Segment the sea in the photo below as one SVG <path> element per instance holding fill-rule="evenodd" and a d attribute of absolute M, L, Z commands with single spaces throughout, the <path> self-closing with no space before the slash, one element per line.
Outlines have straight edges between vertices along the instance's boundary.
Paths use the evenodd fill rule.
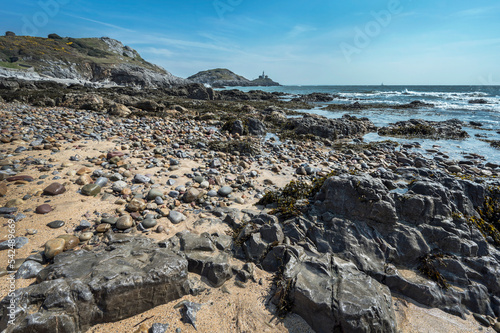
<path fill-rule="evenodd" d="M 420 119 L 436 121 L 441 121 L 449 119 L 458 119 L 466 123 L 465 129 L 471 137 L 463 140 L 449 140 L 407 139 L 383 137 L 375 133 L 369 133 L 364 138 L 364 142 L 381 141 L 389 139 L 403 143 L 410 143 L 417 142 L 422 146 L 417 150 L 428 157 L 433 157 L 426 150 L 437 146 L 441 152 L 445 153 L 454 159 L 461 160 L 467 155 L 472 153 L 482 155 L 486 161 L 500 164 L 500 149 L 494 148 L 485 140 L 500 140 L 500 86 L 395 86 L 382 85 L 378 86 L 287 86 L 265 87 L 231 87 L 225 89 L 238 89 L 242 91 L 259 90 L 285 93 L 282 99 L 289 100 L 300 95 L 315 93 L 330 93 L 334 98 L 332 102 L 313 103 L 315 107 L 311 110 L 296 110 L 302 112 L 318 114 L 330 118 L 338 118 L 346 114 L 368 118 L 377 126 L 385 126 L 394 122 L 412 119 Z M 386 104 L 388 108 L 378 108 L 355 111 L 328 111 L 323 109 L 325 105 L 333 103 L 340 104 L 351 104 L 355 102 L 362 104 Z M 413 101 L 420 101 L 434 105 L 410 109 L 391 109 L 389 105 L 407 104 Z M 469 102 L 480 99 L 486 101 L 484 105 Z M 480 123 L 483 125 L 479 128 L 470 125 L 471 121 Z"/>

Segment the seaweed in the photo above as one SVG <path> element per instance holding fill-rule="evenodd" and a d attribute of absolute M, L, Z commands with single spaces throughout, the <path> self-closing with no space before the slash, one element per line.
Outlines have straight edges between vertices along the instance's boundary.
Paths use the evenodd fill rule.
<path fill-rule="evenodd" d="M 437 283 L 441 288 L 446 290 L 450 287 L 447 281 L 437 269 L 437 264 L 445 266 L 443 259 L 447 256 L 441 253 L 433 254 L 428 253 L 419 258 L 420 264 L 418 268 L 421 273 Z"/>
<path fill-rule="evenodd" d="M 287 315 L 293 309 L 294 301 L 291 292 L 295 285 L 295 280 L 291 278 L 286 278 L 284 275 L 285 266 L 281 258 L 276 258 L 282 262 L 273 278 L 273 283 L 276 289 L 274 296 L 274 298 L 277 302 L 277 306 L 276 311 L 279 318 L 284 319 Z"/>
<path fill-rule="evenodd" d="M 387 128 L 381 128 L 378 132 L 379 135 L 388 136 L 407 136 L 411 137 L 424 136 L 432 136 L 436 134 L 436 130 L 432 126 L 421 124 L 417 124 L 410 126 L 399 126 Z"/>
<path fill-rule="evenodd" d="M 311 183 L 304 181 L 293 180 L 282 189 L 277 191 L 267 191 L 257 204 L 260 205 L 276 204 L 278 206 L 269 213 L 273 214 L 280 214 L 282 217 L 287 218 L 300 215 L 306 210 L 309 205 L 309 199 L 318 193 L 326 180 L 327 179 L 337 174 L 335 170 L 322 177 L 315 177 Z"/>
<path fill-rule="evenodd" d="M 476 227 L 483 235 L 487 240 L 491 237 L 490 239 L 496 247 L 500 247 L 500 187 L 488 187 L 488 193 L 485 197 L 482 207 L 478 207 L 476 210 L 480 216 L 469 216 L 467 219 L 470 225 Z"/>

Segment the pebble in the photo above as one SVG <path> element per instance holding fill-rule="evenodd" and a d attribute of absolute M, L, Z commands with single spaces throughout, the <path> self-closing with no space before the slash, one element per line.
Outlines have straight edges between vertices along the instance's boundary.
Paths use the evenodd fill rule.
<path fill-rule="evenodd" d="M 107 223 L 113 225 L 115 225 L 117 223 L 118 219 L 118 217 L 104 217 L 101 219 L 101 223 Z"/>
<path fill-rule="evenodd" d="M 93 237 L 93 233 L 91 232 L 86 232 L 82 233 L 79 237 L 79 240 L 82 242 L 84 242 L 89 240 Z"/>
<path fill-rule="evenodd" d="M 219 193 L 217 194 L 223 197 L 227 197 L 230 193 L 231 194 L 233 190 L 232 187 L 228 186 L 224 186 L 220 188 L 217 193 Z"/>
<path fill-rule="evenodd" d="M 202 194 L 200 191 L 195 188 L 190 188 L 190 189 L 186 191 L 183 197 L 184 202 L 189 203 L 194 201 L 198 199 Z"/>
<path fill-rule="evenodd" d="M 149 330 L 149 333 L 165 333 L 168 329 L 169 328 L 169 324 L 155 323 L 154 323 Z"/>
<path fill-rule="evenodd" d="M 55 220 L 57 221 L 53 221 L 47 224 L 48 227 L 54 229 L 60 228 L 64 226 L 65 224 L 65 222 L 61 220 Z"/>
<path fill-rule="evenodd" d="M 133 182 L 138 183 L 148 183 L 152 180 L 148 177 L 140 174 L 136 174 L 134 177 Z"/>
<path fill-rule="evenodd" d="M 16 207 L 0 207 L 0 214 L 9 214 L 16 213 L 18 210 L 18 208 Z"/>
<path fill-rule="evenodd" d="M 75 248 L 80 243 L 79 238 L 73 235 L 65 234 L 66 235 L 61 235 L 56 238 L 58 238 L 62 239 L 65 241 L 64 250 L 65 251 Z"/>
<path fill-rule="evenodd" d="M 104 233 L 111 229 L 111 225 L 106 223 L 101 223 L 103 224 L 99 224 L 96 228 L 96 232 L 100 233 Z"/>
<path fill-rule="evenodd" d="M 450 165 L 446 167 L 449 172 L 456 173 L 462 172 L 462 168 L 456 165 Z"/>
<path fill-rule="evenodd" d="M 83 167 L 79 169 L 76 173 L 78 175 L 82 175 L 91 173 L 93 171 L 89 168 L 87 167 Z"/>
<path fill-rule="evenodd" d="M 94 184 L 100 186 L 101 188 L 106 186 L 109 180 L 107 177 L 99 177 L 95 182 Z"/>
<path fill-rule="evenodd" d="M 183 214 L 177 211 L 173 210 L 171 210 L 168 216 L 169 220 L 174 224 L 177 224 L 185 220 L 186 218 L 187 217 Z"/>
<path fill-rule="evenodd" d="M 86 220 L 82 220 L 79 225 L 80 228 L 82 229 L 89 228 L 91 227 L 91 223 Z"/>
<path fill-rule="evenodd" d="M 124 181 L 120 181 L 122 180 L 118 181 L 117 181 L 112 184 L 112 190 L 116 192 L 121 192 L 127 187 L 127 183 Z"/>
<path fill-rule="evenodd" d="M 146 218 L 145 220 L 141 222 L 142 226 L 147 229 L 155 227 L 157 225 L 157 221 L 154 219 L 150 219 Z"/>
<path fill-rule="evenodd" d="M 177 198 L 180 194 L 180 192 L 178 191 L 170 191 L 168 194 L 169 196 L 173 198 Z"/>
<path fill-rule="evenodd" d="M 34 180 L 31 176 L 23 175 L 18 175 L 14 176 L 6 178 L 6 181 L 9 182 L 20 181 L 18 180 L 26 181 L 30 182 Z"/>
<path fill-rule="evenodd" d="M 132 212 L 136 212 L 144 210 L 146 207 L 146 203 L 141 199 L 135 198 L 130 201 L 131 202 L 127 205 L 127 209 Z"/>
<path fill-rule="evenodd" d="M 121 230 L 125 230 L 131 228 L 133 225 L 133 221 L 131 216 L 129 215 L 123 215 L 117 219 L 116 226 L 117 229 Z"/>
<path fill-rule="evenodd" d="M 50 212 L 54 210 L 53 209 L 49 204 L 43 204 L 37 207 L 36 206 L 35 212 L 38 214 L 45 214 Z"/>
<path fill-rule="evenodd" d="M 94 184 L 89 184 L 82 187 L 81 192 L 83 195 L 90 196 L 95 196 L 100 193 L 101 189 L 102 188 L 98 185 Z"/>
<path fill-rule="evenodd" d="M 158 196 L 160 199 L 163 195 L 163 192 L 159 189 L 158 188 L 154 188 L 150 190 L 147 195 L 147 200 L 155 200 Z"/>
<path fill-rule="evenodd" d="M 16 199 L 12 199 L 6 202 L 5 207 L 15 207 L 19 206 L 23 204 L 23 200 L 18 198 Z"/>
<path fill-rule="evenodd" d="M 90 175 L 86 174 L 81 176 L 75 181 L 76 184 L 81 185 L 85 185 L 89 184 L 93 182 L 93 180 Z"/>
<path fill-rule="evenodd" d="M 44 189 L 43 192 L 44 194 L 53 196 L 61 194 L 66 192 L 66 188 L 61 184 L 56 182 L 54 183 L 53 183 Z"/>
<path fill-rule="evenodd" d="M 55 238 L 50 240 L 45 243 L 45 248 L 44 250 L 45 256 L 48 260 L 52 259 L 58 254 L 62 253 L 64 249 L 65 243 L 66 243 L 64 239 L 59 238 Z"/>

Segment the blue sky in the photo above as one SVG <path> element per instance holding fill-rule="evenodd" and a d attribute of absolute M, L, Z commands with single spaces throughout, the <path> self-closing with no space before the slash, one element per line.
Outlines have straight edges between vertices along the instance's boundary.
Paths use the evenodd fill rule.
<path fill-rule="evenodd" d="M 461 0 L 383 0 L 322 1 L 203 0 L 164 1 L 98 0 L 17 0 L 4 3 L 0 9 L 0 31 L 11 30 L 20 35 L 25 34 L 45 36 L 50 33 L 74 37 L 97 37 L 106 36 L 117 39 L 139 51 L 143 58 L 159 65 L 176 75 L 186 77 L 202 70 L 224 67 L 251 79 L 255 78 L 264 70 L 274 79 L 283 84 L 433 84 L 500 84 L 500 2 L 492 0 L 465 1 Z"/>

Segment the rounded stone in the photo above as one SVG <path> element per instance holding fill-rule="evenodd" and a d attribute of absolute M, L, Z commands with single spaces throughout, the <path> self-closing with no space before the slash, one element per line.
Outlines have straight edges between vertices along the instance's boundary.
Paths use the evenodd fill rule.
<path fill-rule="evenodd" d="M 101 219 L 101 223 L 107 223 L 111 225 L 115 225 L 118 219 L 117 217 L 106 217 Z"/>
<path fill-rule="evenodd" d="M 43 190 L 43 193 L 47 195 L 51 195 L 53 196 L 61 194 L 65 192 L 66 190 L 66 189 L 62 184 L 55 182 L 57 183 L 53 183 L 47 187 Z"/>
<path fill-rule="evenodd" d="M 134 177 L 133 181 L 136 183 L 148 183 L 152 180 L 148 177 L 140 174 L 136 174 Z"/>
<path fill-rule="evenodd" d="M 81 190 L 81 192 L 83 195 L 90 196 L 95 196 L 100 193 L 101 189 L 102 188 L 98 185 L 94 184 L 88 184 L 84 186 L 83 186 Z"/>
<path fill-rule="evenodd" d="M 76 184 L 81 185 L 85 185 L 89 184 L 93 182 L 93 180 L 90 175 L 86 174 L 81 176 L 76 180 Z"/>
<path fill-rule="evenodd" d="M 66 243 L 64 239 L 60 238 L 56 238 L 50 240 L 45 243 L 44 251 L 46 259 L 52 259 L 58 254 L 63 253 L 64 249 Z"/>
<path fill-rule="evenodd" d="M 50 212 L 54 210 L 53 209 L 49 204 L 43 204 L 39 206 L 35 209 L 35 212 L 38 214 L 45 214 Z"/>
<path fill-rule="evenodd" d="M 62 238 L 65 242 L 64 249 L 64 251 L 75 248 L 80 243 L 79 238 L 73 235 L 69 235 L 61 235 L 56 238 Z"/>
<path fill-rule="evenodd" d="M 146 203 L 141 199 L 133 198 L 127 206 L 127 209 L 132 212 L 136 212 L 144 210 L 146 207 Z"/>
<path fill-rule="evenodd" d="M 157 225 L 157 221 L 154 219 L 145 219 L 145 220 L 141 222 L 142 226 L 146 229 L 152 228 L 156 226 Z"/>
<path fill-rule="evenodd" d="M 217 196 L 217 191 L 213 190 L 211 190 L 206 194 L 210 197 L 214 197 Z"/>
<path fill-rule="evenodd" d="M 100 186 L 101 188 L 107 185 L 109 179 L 105 177 L 99 177 L 95 182 L 94 184 Z"/>
<path fill-rule="evenodd" d="M 177 198 L 180 194 L 179 191 L 170 191 L 168 194 L 169 196 L 173 198 Z"/>
<path fill-rule="evenodd" d="M 195 188 L 190 188 L 190 189 L 186 191 L 183 197 L 184 202 L 188 203 L 192 202 L 196 200 L 200 197 L 202 193 L 198 190 Z"/>
<path fill-rule="evenodd" d="M 186 218 L 187 217 L 183 214 L 177 211 L 173 210 L 171 210 L 168 216 L 169 220 L 174 224 L 177 224 L 185 220 Z"/>
<path fill-rule="evenodd" d="M 158 197 L 162 198 L 161 197 L 163 196 L 163 192 L 159 189 L 158 188 L 154 188 L 150 190 L 147 195 L 147 200 L 154 200 Z"/>
<path fill-rule="evenodd" d="M 12 199 L 8 201 L 5 205 L 5 207 L 15 207 L 19 206 L 23 204 L 23 200 L 19 198 L 15 199 Z"/>
<path fill-rule="evenodd" d="M 96 228 L 96 231 L 99 233 L 104 233 L 108 231 L 109 229 L 110 231 L 111 225 L 106 223 L 101 223 L 103 224 L 99 224 Z"/>
<path fill-rule="evenodd" d="M 61 220 L 55 220 L 57 221 L 53 221 L 47 224 L 47 226 L 53 229 L 56 229 L 64 226 L 65 224 L 65 222 Z"/>
<path fill-rule="evenodd" d="M 93 237 L 93 233 L 91 232 L 86 232 L 82 233 L 79 237 L 79 240 L 82 242 L 84 242 L 89 240 Z"/>
<path fill-rule="evenodd" d="M 233 189 L 229 186 L 223 186 L 218 190 L 218 194 L 223 197 L 227 197 L 228 195 L 232 193 Z"/>
<path fill-rule="evenodd" d="M 124 181 L 120 181 L 122 180 L 118 181 L 117 181 L 112 184 L 112 190 L 116 192 L 121 192 L 127 187 L 127 183 Z"/>
<path fill-rule="evenodd" d="M 116 228 L 120 230 L 125 230 L 131 228 L 133 225 L 133 221 L 130 215 L 124 215 L 120 217 L 119 217 L 116 223 Z"/>

